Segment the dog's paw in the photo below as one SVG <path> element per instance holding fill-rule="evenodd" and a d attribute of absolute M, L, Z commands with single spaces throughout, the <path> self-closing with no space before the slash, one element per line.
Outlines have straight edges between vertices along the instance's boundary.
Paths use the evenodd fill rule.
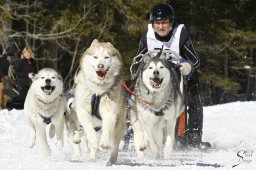
<path fill-rule="evenodd" d="M 44 153 L 44 159 L 49 160 L 50 160 L 51 154 L 51 150 L 49 149 L 50 150 L 46 149 Z"/>
<path fill-rule="evenodd" d="M 151 150 L 154 155 L 160 155 L 160 151 L 157 145 L 153 144 L 149 145 Z"/>
<path fill-rule="evenodd" d="M 28 143 L 28 147 L 31 148 L 33 148 L 34 144 L 35 146 L 35 141 L 30 139 Z"/>
<path fill-rule="evenodd" d="M 73 162 L 78 162 L 80 159 L 80 153 L 78 154 L 79 153 L 74 153 L 73 155 L 72 153 L 71 160 Z"/>
<path fill-rule="evenodd" d="M 136 152 L 138 153 L 138 157 L 140 160 L 144 160 L 144 152 L 140 151 Z"/>
<path fill-rule="evenodd" d="M 91 161 L 95 161 L 96 159 L 96 151 L 92 150 L 90 152 L 90 159 Z"/>
<path fill-rule="evenodd" d="M 141 151 L 145 151 L 149 145 L 148 141 L 146 140 L 140 145 L 139 150 Z"/>
<path fill-rule="evenodd" d="M 56 144 L 57 147 L 60 151 L 62 149 L 63 145 L 63 141 L 62 140 L 58 140 Z"/>
<path fill-rule="evenodd" d="M 35 144 L 35 137 L 30 137 L 29 141 L 28 142 L 28 146 L 29 148 L 33 148 L 33 147 Z"/>
<path fill-rule="evenodd" d="M 75 131 L 75 133 L 73 137 L 73 143 L 77 144 L 81 143 L 81 139 L 78 131 Z"/>
<path fill-rule="evenodd" d="M 99 145 L 99 149 L 103 151 L 106 151 L 110 149 L 110 145 L 106 144 L 103 144 L 103 143 Z"/>
<path fill-rule="evenodd" d="M 142 144 L 139 148 L 140 151 L 145 151 L 147 148 L 147 146 L 143 145 Z"/>

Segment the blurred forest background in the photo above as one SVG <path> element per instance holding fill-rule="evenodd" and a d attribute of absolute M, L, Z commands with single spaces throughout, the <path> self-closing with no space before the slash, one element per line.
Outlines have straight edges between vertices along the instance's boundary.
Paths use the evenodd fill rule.
<path fill-rule="evenodd" d="M 183 23 L 190 27 L 194 44 L 201 61 L 201 65 L 198 71 L 200 77 L 201 89 L 204 105 L 209 105 L 241 100 L 256 100 L 256 9 L 256 0 L 171 0 L 167 1 L 151 0 L 38 0 L 0 0 L 0 43 L 11 58 L 11 62 L 15 65 L 15 63 L 20 57 L 21 50 L 26 46 L 31 47 L 35 54 L 35 57 L 38 62 L 39 68 L 50 67 L 57 69 L 64 77 L 66 89 L 71 87 L 74 74 L 79 65 L 79 60 L 81 55 L 95 38 L 101 41 L 109 41 L 118 49 L 124 58 L 126 69 L 125 73 L 127 81 L 129 79 L 129 69 L 133 58 L 136 54 L 141 33 L 146 29 L 151 8 L 156 4 L 160 2 L 170 3 L 175 11 L 175 20 L 180 23 Z"/>

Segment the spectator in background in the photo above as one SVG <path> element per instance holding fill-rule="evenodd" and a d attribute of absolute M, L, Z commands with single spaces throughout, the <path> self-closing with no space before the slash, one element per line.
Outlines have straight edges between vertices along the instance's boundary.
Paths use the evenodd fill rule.
<path fill-rule="evenodd" d="M 21 54 L 21 60 L 16 64 L 15 69 L 16 74 L 17 78 L 17 85 L 21 90 L 20 89 L 20 94 L 17 98 L 22 104 L 23 105 L 29 88 L 32 82 L 31 78 L 32 79 L 35 73 L 37 73 L 38 70 L 37 69 L 36 63 L 34 59 L 34 55 L 31 49 L 27 47 L 25 48 L 24 48 Z"/>
<path fill-rule="evenodd" d="M 7 54 L 5 53 L 2 55 L 0 55 L 0 110 L 6 107 L 6 103 L 3 90 L 4 90 L 5 86 L 4 82 L 8 80 L 8 71 L 10 63 L 9 62 L 7 59 Z"/>

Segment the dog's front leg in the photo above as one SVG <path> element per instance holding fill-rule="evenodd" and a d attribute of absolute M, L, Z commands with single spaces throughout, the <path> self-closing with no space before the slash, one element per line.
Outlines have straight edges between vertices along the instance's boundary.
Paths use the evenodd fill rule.
<path fill-rule="evenodd" d="M 63 145 L 63 139 L 64 127 L 64 123 L 63 116 L 60 121 L 57 121 L 55 125 L 56 129 L 57 142 L 56 145 L 59 150 L 62 149 Z"/>
<path fill-rule="evenodd" d="M 28 143 L 28 147 L 32 148 L 35 144 L 36 134 L 36 130 L 34 124 L 30 121 L 32 120 L 28 120 L 29 125 L 30 129 L 30 134 Z"/>
<path fill-rule="evenodd" d="M 91 160 L 95 160 L 96 158 L 96 153 L 98 146 L 98 141 L 96 132 L 92 124 L 92 117 L 85 109 L 81 108 L 77 108 L 77 113 L 78 119 L 82 126 L 84 130 L 88 140 L 88 145 L 90 153 L 90 158 Z"/>
<path fill-rule="evenodd" d="M 134 134 L 134 142 L 135 148 L 137 152 L 139 159 L 143 160 L 144 158 L 144 153 L 143 151 L 148 147 L 148 143 L 145 143 L 144 138 L 144 131 L 142 126 L 134 110 L 132 108 L 130 111 L 131 123 Z M 142 144 L 143 143 L 145 144 Z"/>
<path fill-rule="evenodd" d="M 108 150 L 110 147 L 110 136 L 114 135 L 113 134 L 114 128 L 115 128 L 116 120 L 116 115 L 112 113 L 106 113 L 106 116 L 103 115 L 102 122 L 102 133 L 100 142 L 100 146 L 99 144 L 101 150 Z"/>
<path fill-rule="evenodd" d="M 167 133 L 166 140 L 164 148 L 164 159 L 170 159 L 172 153 L 174 140 L 176 139 L 174 139 L 175 137 L 175 131 L 176 121 L 173 121 L 173 122 L 169 120 L 167 120 L 166 135 Z"/>
<path fill-rule="evenodd" d="M 68 140 L 70 147 L 71 145 L 72 151 L 72 158 L 70 159 L 74 160 L 78 160 L 78 159 L 80 155 L 80 148 L 81 150 L 80 146 L 80 142 L 78 143 L 74 143 L 73 135 L 72 133 L 68 133 Z"/>
<path fill-rule="evenodd" d="M 143 126 L 146 133 L 147 138 L 144 139 L 145 143 L 146 141 L 145 139 L 149 138 L 148 139 L 149 145 L 154 155 L 155 154 L 157 156 L 161 155 L 160 154 L 160 152 L 159 148 L 156 143 L 154 136 L 154 127 L 155 129 L 154 123 L 149 121 L 150 122 L 146 122 L 145 119 L 143 122 L 144 126 Z"/>
<path fill-rule="evenodd" d="M 36 126 L 36 130 L 39 138 L 43 146 L 44 151 L 44 155 L 46 158 L 50 157 L 51 153 L 51 151 L 49 145 L 47 141 L 45 126 L 44 124 L 39 124 L 41 125 Z"/>

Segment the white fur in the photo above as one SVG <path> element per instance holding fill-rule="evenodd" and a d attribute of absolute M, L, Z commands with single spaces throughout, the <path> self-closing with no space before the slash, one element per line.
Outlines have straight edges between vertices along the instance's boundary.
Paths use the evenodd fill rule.
<path fill-rule="evenodd" d="M 40 116 L 47 117 L 51 117 L 51 124 L 55 126 L 50 128 L 50 135 L 52 138 L 56 132 L 57 142 L 56 144 L 58 149 L 61 149 L 63 146 L 63 134 L 64 126 L 63 117 L 65 109 L 65 100 L 62 95 L 63 91 L 63 82 L 61 76 L 54 70 L 49 68 L 45 68 L 40 70 L 37 75 L 33 78 L 33 82 L 29 90 L 25 101 L 24 108 L 25 114 L 28 120 L 29 127 L 31 133 L 29 139 L 28 146 L 32 148 L 35 144 L 36 136 L 38 136 L 42 144 L 45 156 L 48 157 L 51 155 L 51 151 L 49 145 L 47 141 L 46 132 L 46 126 L 47 124 L 43 122 L 43 118 Z M 42 89 L 42 87 L 46 86 L 46 81 L 50 81 L 49 85 L 55 87 L 55 89 L 52 93 L 46 90 L 45 93 Z"/>
<path fill-rule="evenodd" d="M 153 102 L 154 103 L 153 107 L 143 102 L 136 98 L 135 101 L 135 106 L 131 110 L 131 122 L 134 132 L 134 142 L 137 153 L 139 158 L 142 159 L 145 157 L 143 152 L 146 148 L 150 147 L 151 151 L 159 157 L 162 146 L 164 146 L 164 158 L 169 159 L 171 155 L 175 136 L 175 131 L 176 119 L 184 109 L 183 101 L 181 93 L 179 92 L 175 94 L 177 98 L 174 97 L 175 91 L 179 91 L 178 85 L 173 84 L 178 82 L 174 81 L 171 73 L 171 69 L 166 67 L 167 64 L 164 65 L 164 60 L 159 60 L 155 61 L 151 60 L 144 67 L 140 76 L 137 80 L 135 88 L 135 92 L 142 98 L 147 101 Z M 163 81 L 157 87 L 153 87 L 151 80 L 156 77 Z M 155 113 L 161 111 L 165 112 L 163 116 L 156 116 Z"/>
<path fill-rule="evenodd" d="M 86 142 L 87 142 L 86 136 L 84 135 L 84 131 L 82 127 L 81 127 L 77 117 L 77 115 L 74 109 L 75 109 L 74 107 L 73 98 L 72 98 L 67 101 L 67 111 L 65 115 L 65 126 L 67 130 L 68 142 L 71 147 L 72 151 L 72 160 L 78 160 L 81 155 L 81 150 L 83 146 L 87 146 Z M 86 145 L 83 145 L 84 144 Z"/>
<path fill-rule="evenodd" d="M 97 148 L 105 151 L 111 148 L 111 155 L 108 164 L 109 165 L 116 163 L 117 159 L 118 149 L 119 144 L 122 137 L 125 126 L 125 121 L 126 111 L 124 91 L 119 80 L 121 78 L 123 66 L 123 61 L 118 51 L 109 43 L 101 43 L 96 40 L 94 40 L 89 48 L 85 52 L 82 57 L 80 62 L 81 66 L 81 70 L 78 75 L 77 80 L 77 84 L 75 94 L 75 106 L 79 122 L 80 122 L 84 130 L 88 140 L 88 144 L 90 153 L 90 157 L 92 160 L 96 159 Z M 91 114 L 91 98 L 93 94 L 101 95 L 99 110 L 100 116 L 102 117 L 102 121 Z M 102 133 L 99 140 L 97 134 L 93 128 L 101 125 L 102 129 Z M 98 71 L 105 72 L 105 76 L 99 76 Z"/>
<path fill-rule="evenodd" d="M 186 62 L 182 63 L 180 63 L 181 67 L 180 68 L 180 72 L 185 76 L 189 74 L 192 70 L 192 68 L 191 64 L 190 64 Z"/>

